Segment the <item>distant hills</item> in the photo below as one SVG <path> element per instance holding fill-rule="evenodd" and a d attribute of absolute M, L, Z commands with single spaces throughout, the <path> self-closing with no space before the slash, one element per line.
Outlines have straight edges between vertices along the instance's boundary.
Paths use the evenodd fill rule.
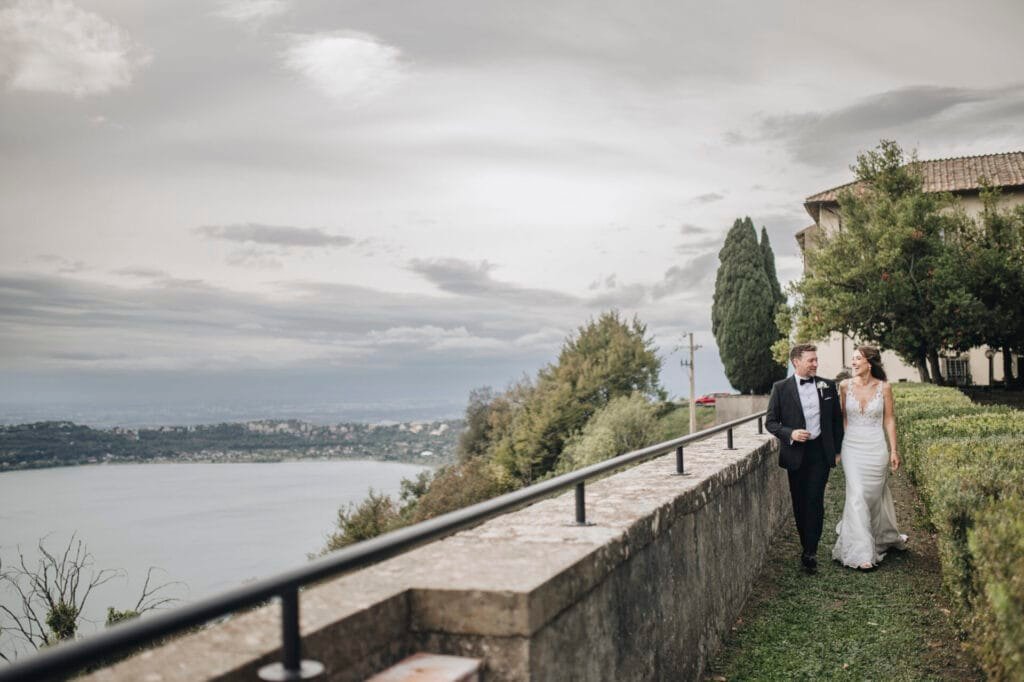
<path fill-rule="evenodd" d="M 247 422 L 131 429 L 119 427 L 98 429 L 64 420 L 0 426 L 0 471 L 89 464 L 140 462 L 266 462 L 299 459 L 366 459 L 437 464 L 451 461 L 464 423 L 460 420 L 369 423 L 343 423 L 332 425 L 318 425 L 296 420 L 262 420 Z"/>

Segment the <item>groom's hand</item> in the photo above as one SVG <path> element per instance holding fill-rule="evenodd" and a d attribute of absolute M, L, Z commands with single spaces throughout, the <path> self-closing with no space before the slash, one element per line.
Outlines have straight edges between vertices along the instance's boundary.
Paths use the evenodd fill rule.
<path fill-rule="evenodd" d="M 810 437 L 810 432 L 804 429 L 794 429 L 791 434 L 791 440 L 798 442 L 806 442 Z"/>
<path fill-rule="evenodd" d="M 835 464 L 838 466 L 840 464 L 841 460 L 841 454 L 839 453 L 837 453 L 835 457 Z"/>

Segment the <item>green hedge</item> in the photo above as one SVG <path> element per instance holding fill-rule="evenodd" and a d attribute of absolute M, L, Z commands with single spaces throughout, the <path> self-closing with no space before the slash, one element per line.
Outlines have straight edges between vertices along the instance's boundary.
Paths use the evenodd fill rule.
<path fill-rule="evenodd" d="M 973 647 L 991 679 L 1024 680 L 1024 412 L 1000 407 L 972 405 L 957 389 L 899 385 L 895 389 L 896 412 L 901 451 L 908 471 L 917 485 L 937 533 L 944 583 L 954 603 L 958 620 L 971 639 Z"/>
<path fill-rule="evenodd" d="M 976 610 L 974 629 L 979 640 L 983 642 L 987 658 L 998 661 L 998 666 L 986 666 L 996 679 L 1024 680 L 1024 497 L 1014 496 L 988 508 L 979 515 L 974 531 L 970 535 L 970 551 L 977 563 L 977 581 L 984 589 L 977 599 L 982 603 Z"/>
<path fill-rule="evenodd" d="M 982 437 L 1007 434 L 1024 435 L 1024 413 L 1001 406 L 985 406 L 966 404 L 940 396 L 923 396 L 920 401 L 908 404 L 904 400 L 896 403 L 898 439 L 908 472 L 915 484 L 921 484 L 924 473 L 920 464 L 920 457 L 933 440 L 958 439 L 969 437 Z M 957 395 L 964 397 L 958 390 Z"/>

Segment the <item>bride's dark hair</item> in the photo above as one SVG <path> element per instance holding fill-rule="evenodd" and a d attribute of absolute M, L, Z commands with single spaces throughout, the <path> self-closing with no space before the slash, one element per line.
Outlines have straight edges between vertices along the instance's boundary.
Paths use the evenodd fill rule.
<path fill-rule="evenodd" d="M 855 350 L 861 353 L 865 360 L 869 363 L 871 375 L 875 378 L 883 381 L 887 380 L 887 376 L 881 361 L 880 352 L 877 348 L 865 345 L 860 345 Z"/>

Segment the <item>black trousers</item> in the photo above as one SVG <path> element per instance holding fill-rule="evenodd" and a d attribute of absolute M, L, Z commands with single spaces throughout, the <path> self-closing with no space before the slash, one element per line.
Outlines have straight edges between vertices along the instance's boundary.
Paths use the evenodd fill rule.
<path fill-rule="evenodd" d="M 824 493 L 831 469 L 820 437 L 807 442 L 803 460 L 799 470 L 788 470 L 789 483 L 795 520 L 804 554 L 816 554 L 823 527 L 824 513 Z"/>

